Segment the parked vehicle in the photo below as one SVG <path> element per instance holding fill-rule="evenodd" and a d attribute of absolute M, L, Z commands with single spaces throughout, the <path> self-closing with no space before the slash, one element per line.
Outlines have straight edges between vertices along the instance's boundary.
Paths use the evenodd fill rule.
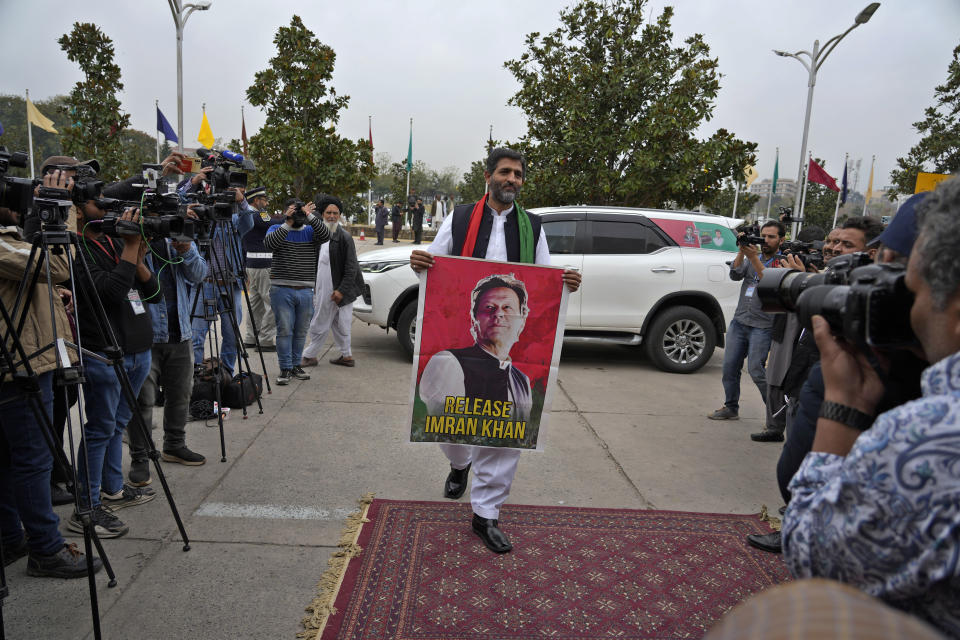
<path fill-rule="evenodd" d="M 736 308 L 740 284 L 729 279 L 727 264 L 737 252 L 735 228 L 740 220 L 702 213 L 608 207 L 579 206 L 532 209 L 541 216 L 553 264 L 578 269 L 582 275 L 581 290 L 569 296 L 564 339 L 643 346 L 650 360 L 663 371 L 686 373 L 696 371 L 710 359 L 716 346 L 722 346 L 725 329 Z M 415 342 L 419 278 L 409 266 L 409 255 L 415 247 L 408 245 L 360 255 L 366 285 L 362 297 L 354 303 L 354 315 L 362 321 L 396 330 L 402 349 L 411 356 Z"/>

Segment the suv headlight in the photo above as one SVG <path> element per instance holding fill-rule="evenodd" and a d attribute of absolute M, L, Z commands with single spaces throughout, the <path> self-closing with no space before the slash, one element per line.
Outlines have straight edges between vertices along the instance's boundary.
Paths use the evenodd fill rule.
<path fill-rule="evenodd" d="M 393 260 L 391 261 L 367 262 L 360 262 L 361 271 L 367 273 L 380 273 L 394 269 L 409 264 L 409 260 Z"/>

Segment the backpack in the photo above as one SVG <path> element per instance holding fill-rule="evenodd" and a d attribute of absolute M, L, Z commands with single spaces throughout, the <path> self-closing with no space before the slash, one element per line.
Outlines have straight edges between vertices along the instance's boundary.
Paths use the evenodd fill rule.
<path fill-rule="evenodd" d="M 190 417 L 194 420 L 204 420 L 216 418 L 218 413 L 217 400 L 217 388 L 221 389 L 221 400 L 223 400 L 223 387 L 231 381 L 227 374 L 223 371 L 218 358 L 206 358 L 202 363 L 195 365 L 194 374 L 194 379 L 189 408 Z"/>

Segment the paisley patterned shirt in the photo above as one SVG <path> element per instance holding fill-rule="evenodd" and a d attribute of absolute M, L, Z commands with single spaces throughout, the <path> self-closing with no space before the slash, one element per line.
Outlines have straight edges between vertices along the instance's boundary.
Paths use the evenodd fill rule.
<path fill-rule="evenodd" d="M 927 368 L 922 375 L 923 397 L 880 415 L 871 428 L 860 435 L 846 457 L 811 451 L 789 485 L 792 497 L 783 524 L 783 550 L 790 572 L 796 577 L 825 577 L 848 583 L 891 604 L 923 618 L 953 636 L 960 637 L 960 437 L 960 351 Z"/>

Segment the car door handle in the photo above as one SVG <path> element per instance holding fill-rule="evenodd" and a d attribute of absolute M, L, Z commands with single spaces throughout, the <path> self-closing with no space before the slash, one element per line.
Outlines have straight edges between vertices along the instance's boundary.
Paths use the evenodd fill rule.
<path fill-rule="evenodd" d="M 651 271 L 655 273 L 672 273 L 676 272 L 676 269 L 671 267 L 665 266 L 658 267 L 652 268 L 651 267 Z"/>

